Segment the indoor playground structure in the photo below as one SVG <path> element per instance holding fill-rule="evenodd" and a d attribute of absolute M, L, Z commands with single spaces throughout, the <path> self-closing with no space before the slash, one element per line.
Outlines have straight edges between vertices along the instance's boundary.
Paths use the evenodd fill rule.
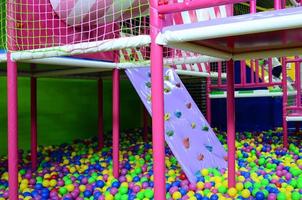
<path fill-rule="evenodd" d="M 7 147 L 7 157 L 0 158 L 0 200 L 5 199 L 48 199 L 81 200 L 87 199 L 116 200 L 153 199 L 157 200 L 172 199 L 194 200 L 239 199 L 302 200 L 302 147 L 300 129 L 302 118 L 301 78 L 302 56 L 302 2 L 298 0 L 109 0 L 0 0 L 0 63 L 7 63 L 6 68 L 0 67 L 2 75 L 7 78 Z M 56 78 L 95 79 L 98 83 L 98 120 L 97 140 L 86 138 L 66 145 L 38 146 L 38 104 L 37 80 L 45 78 Z M 265 98 L 281 98 L 281 112 L 277 114 L 283 121 L 275 130 L 236 133 L 235 100 Z M 129 80 L 144 106 L 143 129 L 120 131 L 120 79 Z M 18 147 L 18 76 L 30 77 L 30 152 L 26 158 L 21 157 Z M 112 82 L 112 135 L 104 132 L 103 79 L 109 77 Z M 205 101 L 206 113 L 202 112 L 183 80 L 205 79 Z M 216 117 L 212 111 L 217 105 L 216 99 L 226 99 L 226 111 L 222 110 L 217 115 L 226 115 L 226 132 L 210 126 Z M 148 141 L 148 113 L 152 119 L 152 141 Z M 248 115 L 252 110 L 240 110 Z M 290 126 L 295 125 L 295 130 Z"/>

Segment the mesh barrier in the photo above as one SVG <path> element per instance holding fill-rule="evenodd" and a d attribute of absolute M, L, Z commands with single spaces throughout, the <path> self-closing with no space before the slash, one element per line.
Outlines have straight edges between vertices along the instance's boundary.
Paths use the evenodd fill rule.
<path fill-rule="evenodd" d="M 0 49 L 6 49 L 6 0 L 0 0 Z"/>

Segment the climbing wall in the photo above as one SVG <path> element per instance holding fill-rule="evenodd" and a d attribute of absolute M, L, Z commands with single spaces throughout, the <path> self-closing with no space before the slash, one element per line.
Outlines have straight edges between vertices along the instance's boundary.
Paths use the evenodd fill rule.
<path fill-rule="evenodd" d="M 226 153 L 223 147 L 213 131 L 193 100 L 189 93 L 173 69 L 164 69 L 164 79 L 165 107 L 165 138 L 167 143 L 180 164 L 183 170 L 191 182 L 195 182 L 196 178 L 195 174 L 201 169 L 206 168 L 227 168 L 226 157 Z M 151 115 L 151 79 L 150 68 L 135 68 L 131 69 L 127 69 L 126 73 L 140 97 L 145 106 Z"/>

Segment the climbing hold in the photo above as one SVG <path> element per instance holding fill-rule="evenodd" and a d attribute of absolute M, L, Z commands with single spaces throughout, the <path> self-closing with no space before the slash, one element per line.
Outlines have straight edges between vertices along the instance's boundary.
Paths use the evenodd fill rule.
<path fill-rule="evenodd" d="M 223 157 L 226 162 L 228 159 L 228 158 L 229 157 L 225 156 Z"/>
<path fill-rule="evenodd" d="M 165 121 L 168 121 L 170 118 L 170 113 L 165 113 L 164 118 Z"/>
<path fill-rule="evenodd" d="M 194 122 L 193 123 L 192 121 L 191 126 L 193 129 L 196 127 L 196 123 Z"/>
<path fill-rule="evenodd" d="M 147 75 L 149 77 L 151 77 L 151 72 L 148 72 Z"/>
<path fill-rule="evenodd" d="M 176 87 L 179 88 L 181 87 L 181 83 L 176 83 Z"/>
<path fill-rule="evenodd" d="M 173 114 L 178 118 L 180 118 L 182 114 L 180 111 L 177 111 Z"/>
<path fill-rule="evenodd" d="M 164 75 L 164 80 L 167 81 L 171 80 L 170 79 L 170 78 L 167 74 L 165 77 Z"/>
<path fill-rule="evenodd" d="M 191 109 L 192 105 L 191 103 L 187 103 L 186 106 L 188 109 Z"/>
<path fill-rule="evenodd" d="M 170 137 L 174 135 L 174 131 L 172 130 L 170 130 L 166 132 L 166 135 Z"/>
<path fill-rule="evenodd" d="M 205 148 L 210 152 L 214 151 L 213 150 L 213 147 L 208 145 L 205 145 Z"/>
<path fill-rule="evenodd" d="M 190 141 L 188 137 L 187 137 L 183 139 L 183 144 L 186 149 L 190 148 Z"/>
<path fill-rule="evenodd" d="M 171 90 L 171 88 L 169 87 L 165 87 L 164 90 L 165 93 L 169 93 Z"/>
<path fill-rule="evenodd" d="M 199 161 L 203 161 L 204 159 L 204 155 L 200 153 L 197 158 Z"/>
<path fill-rule="evenodd" d="M 148 95 L 147 97 L 147 101 L 150 102 L 151 102 L 151 95 Z"/>
<path fill-rule="evenodd" d="M 204 131 L 208 131 L 209 129 L 209 127 L 207 126 L 203 126 L 202 130 Z"/>
<path fill-rule="evenodd" d="M 151 88 L 151 82 L 147 82 L 145 83 L 146 87 Z"/>

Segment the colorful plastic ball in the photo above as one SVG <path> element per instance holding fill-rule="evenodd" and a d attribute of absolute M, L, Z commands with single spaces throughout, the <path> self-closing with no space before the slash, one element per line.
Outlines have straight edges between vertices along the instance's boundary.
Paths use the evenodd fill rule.
<path fill-rule="evenodd" d="M 245 189 L 241 192 L 241 196 L 244 198 L 249 198 L 251 194 L 249 190 L 247 189 Z"/>
<path fill-rule="evenodd" d="M 177 191 L 172 194 L 173 199 L 180 199 L 182 196 L 180 192 Z"/>
<path fill-rule="evenodd" d="M 261 191 L 257 192 L 255 196 L 256 200 L 264 200 L 265 199 L 265 195 L 261 192 L 259 192 Z"/>
<path fill-rule="evenodd" d="M 237 190 L 235 188 L 232 188 L 228 189 L 228 195 L 232 197 L 235 197 L 237 194 Z"/>

